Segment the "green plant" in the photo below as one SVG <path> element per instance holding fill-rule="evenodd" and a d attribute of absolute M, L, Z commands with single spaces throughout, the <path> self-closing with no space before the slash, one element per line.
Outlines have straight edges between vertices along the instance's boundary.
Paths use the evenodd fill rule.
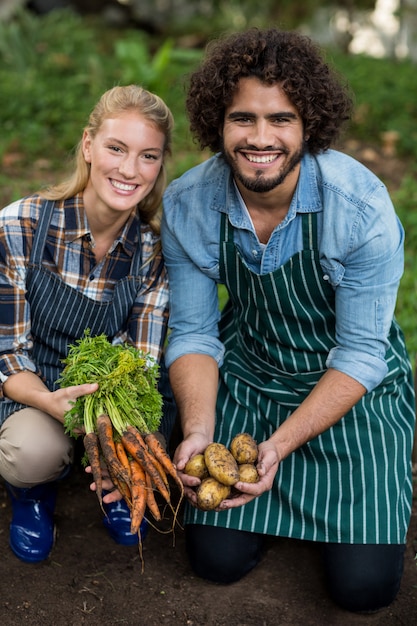
<path fill-rule="evenodd" d="M 40 18 L 22 10 L 10 23 L 0 23 L 0 110 L 2 133 L 0 140 L 0 156 L 9 151 L 20 152 L 23 160 L 29 163 L 35 158 L 55 158 L 59 160 L 72 148 L 89 110 L 112 76 L 105 74 L 99 47 L 93 33 L 81 17 L 69 11 L 56 11 Z"/>
<path fill-rule="evenodd" d="M 417 158 L 417 96 L 416 65 L 410 60 L 397 61 L 389 59 L 379 59 L 358 55 L 345 55 L 333 52 L 331 60 L 338 71 L 346 77 L 354 95 L 355 105 L 355 111 L 352 122 L 349 128 L 349 135 L 375 146 L 380 146 L 383 141 L 383 134 L 388 131 L 396 131 L 398 138 L 396 148 L 400 156 Z"/>

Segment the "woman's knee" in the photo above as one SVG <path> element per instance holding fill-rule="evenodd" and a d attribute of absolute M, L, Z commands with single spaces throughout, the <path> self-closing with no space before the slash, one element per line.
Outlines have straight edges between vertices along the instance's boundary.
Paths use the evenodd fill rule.
<path fill-rule="evenodd" d="M 24 409 L 9 416 L 0 429 L 0 473 L 6 481 L 17 487 L 30 487 L 40 483 L 52 481 L 58 478 L 68 465 L 72 462 L 73 446 L 71 439 L 65 434 L 62 424 L 48 415 L 35 409 Z"/>
<path fill-rule="evenodd" d="M 345 609 L 354 612 L 375 612 L 390 605 L 398 594 L 402 577 L 405 545 L 386 545 L 328 544 L 323 547 L 324 565 L 330 593 L 335 602 Z"/>
<path fill-rule="evenodd" d="M 263 542 L 263 536 L 258 534 L 219 527 L 191 524 L 185 526 L 186 547 L 191 566 L 196 574 L 200 577 L 217 583 L 228 584 L 238 581 L 253 569 L 261 561 Z"/>

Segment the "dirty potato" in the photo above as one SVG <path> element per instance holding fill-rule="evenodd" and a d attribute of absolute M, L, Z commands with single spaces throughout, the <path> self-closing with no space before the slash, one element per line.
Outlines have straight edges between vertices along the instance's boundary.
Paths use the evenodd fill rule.
<path fill-rule="evenodd" d="M 202 480 L 204 478 L 209 476 L 206 464 L 204 458 L 204 454 L 197 454 L 190 459 L 184 468 L 184 472 L 188 475 L 196 477 Z"/>
<path fill-rule="evenodd" d="M 205 510 L 213 510 L 217 508 L 223 500 L 229 496 L 230 492 L 230 487 L 221 483 L 212 477 L 210 477 L 203 480 L 199 486 L 196 493 L 197 497 L 197 504 L 200 509 Z"/>
<path fill-rule="evenodd" d="M 222 484 L 230 486 L 234 485 L 239 479 L 239 475 L 238 466 L 230 451 L 222 443 L 210 443 L 207 447 L 204 453 L 205 462 L 210 476 L 214 478 Z"/>
<path fill-rule="evenodd" d="M 243 464 L 239 465 L 239 469 L 240 481 L 251 483 L 255 483 L 259 481 L 259 476 L 256 468 L 254 464 L 248 463 Z"/>
<path fill-rule="evenodd" d="M 255 463 L 258 455 L 258 448 L 255 440 L 247 433 L 240 433 L 234 437 L 230 445 L 230 452 L 237 462 L 238 464 Z"/>

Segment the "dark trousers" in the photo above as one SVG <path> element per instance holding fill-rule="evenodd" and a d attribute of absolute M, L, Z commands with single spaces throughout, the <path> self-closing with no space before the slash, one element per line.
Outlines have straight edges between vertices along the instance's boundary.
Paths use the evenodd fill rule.
<path fill-rule="evenodd" d="M 402 577 L 405 545 L 376 545 L 321 543 L 320 547 L 322 551 L 323 563 L 329 591 L 333 600 L 343 608 L 352 612 L 373 612 L 388 606 L 395 598 L 398 592 Z M 238 581 L 256 566 L 262 558 L 264 535 L 218 527 L 191 524 L 185 526 L 186 547 L 192 568 L 199 577 L 218 583 L 227 584 Z"/>

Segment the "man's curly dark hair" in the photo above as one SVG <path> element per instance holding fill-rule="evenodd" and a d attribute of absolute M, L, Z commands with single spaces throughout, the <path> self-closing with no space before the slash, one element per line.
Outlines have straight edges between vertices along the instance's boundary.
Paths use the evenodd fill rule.
<path fill-rule="evenodd" d="M 279 84 L 298 111 L 302 119 L 309 153 L 316 154 L 327 149 L 339 135 L 342 125 L 351 117 L 352 101 L 348 88 L 324 60 L 319 47 L 309 38 L 294 31 L 283 31 L 273 28 L 263 30 L 252 28 L 245 32 L 233 34 L 211 42 L 207 47 L 206 56 L 201 65 L 191 76 L 186 102 L 191 131 L 202 149 L 208 147 L 214 152 L 221 151 L 222 145 L 220 134 L 223 125 L 225 109 L 231 103 L 240 79 L 246 77 L 255 77 L 268 85 Z"/>

